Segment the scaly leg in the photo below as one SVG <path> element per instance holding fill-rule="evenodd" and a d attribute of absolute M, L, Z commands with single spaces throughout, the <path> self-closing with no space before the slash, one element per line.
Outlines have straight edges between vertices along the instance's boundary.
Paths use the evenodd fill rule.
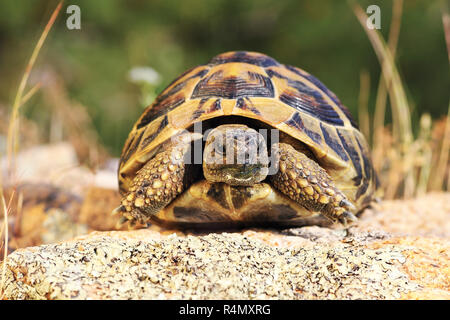
<path fill-rule="evenodd" d="M 137 221 L 142 224 L 148 223 L 152 215 L 156 214 L 167 205 L 175 198 L 184 191 L 193 178 L 193 172 L 186 173 L 187 166 L 184 161 L 185 156 L 189 149 L 191 140 L 189 136 L 181 142 L 168 144 L 165 149 L 156 155 L 143 166 L 137 173 L 130 187 L 128 192 L 123 198 L 119 207 L 113 212 L 123 214 L 122 223 L 129 219 L 132 225 Z"/>
<path fill-rule="evenodd" d="M 274 146 L 274 150 L 278 164 L 278 172 L 270 177 L 273 184 L 276 188 L 291 199 L 297 202 L 309 210 L 322 213 L 326 217 L 334 222 L 338 221 L 345 225 L 358 219 L 349 210 L 355 210 L 355 207 L 339 189 L 335 187 L 332 179 L 322 167 L 303 153 L 296 150 L 290 145 L 284 143 L 280 143 Z"/>

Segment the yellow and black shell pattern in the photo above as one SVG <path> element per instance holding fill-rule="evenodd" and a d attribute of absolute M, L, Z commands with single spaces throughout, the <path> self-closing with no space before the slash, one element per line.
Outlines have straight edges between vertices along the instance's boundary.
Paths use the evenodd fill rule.
<path fill-rule="evenodd" d="M 254 52 L 237 51 L 224 53 L 215 57 L 207 64 L 198 66 L 183 73 L 168 86 L 143 113 L 134 126 L 123 148 L 119 168 L 119 189 L 122 194 L 126 193 L 136 172 L 153 156 L 157 147 L 174 135 L 190 127 L 196 122 L 224 116 L 239 116 L 258 120 L 289 135 L 307 145 L 335 181 L 336 185 L 359 207 L 367 205 L 371 200 L 378 183 L 371 161 L 367 142 L 346 107 L 342 105 L 338 98 L 315 77 L 299 68 L 282 64 L 267 55 Z"/>

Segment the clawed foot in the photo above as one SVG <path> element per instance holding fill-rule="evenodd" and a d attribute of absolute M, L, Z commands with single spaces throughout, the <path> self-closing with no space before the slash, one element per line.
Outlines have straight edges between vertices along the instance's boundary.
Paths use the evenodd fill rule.
<path fill-rule="evenodd" d="M 270 178 L 277 189 L 293 200 L 297 202 L 309 210 L 322 213 L 326 217 L 334 222 L 339 222 L 346 226 L 357 220 L 356 216 L 350 212 L 356 212 L 355 207 L 339 189 L 335 186 L 333 181 L 326 171 L 316 162 L 301 152 L 294 149 L 291 145 L 280 143 L 274 149 L 278 162 L 278 172 Z"/>

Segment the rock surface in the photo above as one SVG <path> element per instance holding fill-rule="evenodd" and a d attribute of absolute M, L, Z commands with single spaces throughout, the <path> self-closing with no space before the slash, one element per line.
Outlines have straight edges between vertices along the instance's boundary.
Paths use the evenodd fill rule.
<path fill-rule="evenodd" d="M 292 235 L 298 229 L 290 230 L 283 234 L 277 231 L 259 230 L 188 235 L 148 230 L 97 232 L 66 242 L 19 249 L 8 257 L 3 296 L 7 299 L 246 299 L 422 299 L 435 298 L 450 299 L 449 267 L 449 241 L 441 238 L 392 237 L 382 232 L 369 232 L 354 228 L 347 231 L 313 227 L 307 227 Z"/>
<path fill-rule="evenodd" d="M 104 188 L 117 189 L 117 168 L 118 164 L 115 158 L 104 164 L 108 166 L 93 172 L 78 162 L 76 151 L 70 143 L 64 142 L 51 144 L 36 146 L 23 150 L 17 154 L 15 165 L 16 176 L 9 177 L 8 170 L 8 160 L 6 156 L 0 158 L 0 174 L 4 177 L 4 181 L 10 182 L 15 186 L 24 183 L 48 184 L 60 187 L 79 196 L 83 196 L 86 190 L 91 187 L 95 186 Z M 6 188 L 9 183 L 5 183 Z"/>
<path fill-rule="evenodd" d="M 357 226 L 365 230 L 372 230 L 376 229 L 385 231 L 399 236 L 402 235 L 431 237 L 440 237 L 450 239 L 450 193 L 434 192 L 412 199 L 383 201 L 374 208 L 365 210 Z"/>
<path fill-rule="evenodd" d="M 109 215 L 121 200 L 117 190 L 117 175 L 118 159 L 111 158 L 94 172 L 79 163 L 76 150 L 70 143 L 63 142 L 53 144 L 35 146 L 25 149 L 18 153 L 15 163 L 16 175 L 8 175 L 8 160 L 6 156 L 0 159 L 0 172 L 3 176 L 2 181 L 6 182 L 3 189 L 5 199 L 9 207 L 8 223 L 9 225 L 8 254 L 19 248 L 68 240 L 94 230 L 113 230 L 121 217 Z M 0 257 L 3 257 L 4 246 L 0 244 Z M 3 215 L 0 215 L 0 226 L 3 226 Z M 128 227 L 124 226 L 123 231 Z"/>

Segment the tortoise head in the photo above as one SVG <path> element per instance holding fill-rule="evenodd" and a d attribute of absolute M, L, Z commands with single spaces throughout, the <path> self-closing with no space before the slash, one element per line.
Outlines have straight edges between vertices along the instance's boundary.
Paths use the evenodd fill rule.
<path fill-rule="evenodd" d="M 267 146 L 264 137 L 255 130 L 244 125 L 234 124 L 220 125 L 214 129 L 207 135 L 203 157 L 203 172 L 206 179 L 210 182 L 223 182 L 235 186 L 249 186 L 259 182 L 265 179 L 268 173 L 268 161 Z"/>

